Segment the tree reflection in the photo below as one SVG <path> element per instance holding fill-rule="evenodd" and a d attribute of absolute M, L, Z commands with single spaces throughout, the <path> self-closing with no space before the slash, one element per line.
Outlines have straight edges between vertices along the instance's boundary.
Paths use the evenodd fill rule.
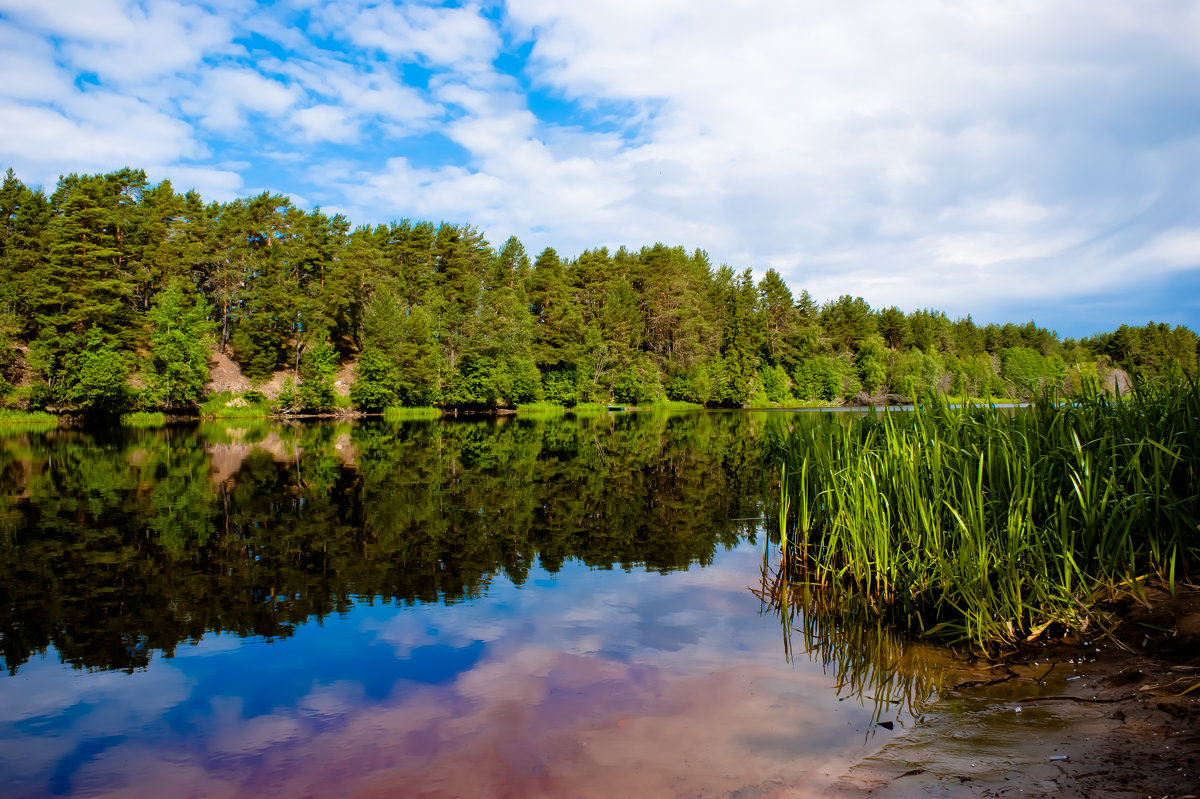
<path fill-rule="evenodd" d="M 155 650 L 169 657 L 177 646 L 215 630 L 271 638 L 289 636 L 297 625 L 379 598 L 409 603 L 454 602 L 483 597 L 497 574 L 521 585 L 535 564 L 555 573 L 570 559 L 595 568 L 643 568 L 665 572 L 710 563 L 717 550 L 753 533 L 763 494 L 756 416 L 750 414 L 696 413 L 536 418 L 497 418 L 480 421 L 294 425 L 226 424 L 98 432 L 62 430 L 0 438 L 0 652 L 10 673 L 52 644 L 66 663 L 89 669 L 135 669 L 146 665 Z"/>

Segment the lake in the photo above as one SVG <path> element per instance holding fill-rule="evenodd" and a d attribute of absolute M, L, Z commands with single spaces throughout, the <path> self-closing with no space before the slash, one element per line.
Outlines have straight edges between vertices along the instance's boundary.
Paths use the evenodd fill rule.
<path fill-rule="evenodd" d="M 0 784 L 6 797 L 80 796 L 145 797 L 765 796 L 778 789 L 817 790 L 893 735 L 907 725 L 933 684 L 902 668 L 900 685 L 888 678 L 905 647 L 885 634 L 770 609 L 760 597 L 772 488 L 761 454 L 762 430 L 786 416 L 745 411 L 507 417 L 394 423 L 217 422 L 164 428 L 0 434 Z"/>

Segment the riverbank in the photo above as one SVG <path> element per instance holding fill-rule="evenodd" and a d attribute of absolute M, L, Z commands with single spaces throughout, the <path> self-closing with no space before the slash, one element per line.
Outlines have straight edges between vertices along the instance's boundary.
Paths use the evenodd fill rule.
<path fill-rule="evenodd" d="M 890 799 L 918 796 L 967 797 L 1087 797 L 1091 799 L 1123 799 L 1200 797 L 1200 589 L 1188 588 L 1171 597 L 1161 591 L 1147 591 L 1148 604 L 1130 604 L 1112 634 L 1021 649 L 995 663 L 974 663 L 910 729 L 852 767 L 823 792 L 827 797 Z"/>

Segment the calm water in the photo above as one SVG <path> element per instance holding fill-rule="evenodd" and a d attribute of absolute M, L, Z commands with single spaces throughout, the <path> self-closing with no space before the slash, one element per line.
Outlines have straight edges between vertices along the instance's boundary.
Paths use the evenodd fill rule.
<path fill-rule="evenodd" d="M 153 430 L 0 434 L 0 790 L 4 797 L 75 796 L 317 797 L 328 796 L 720 796 L 815 790 L 891 735 L 876 720 L 907 721 L 905 702 L 878 702 L 889 691 L 915 691 L 882 683 L 869 655 L 900 651 L 886 635 L 772 613 L 761 604 L 765 485 L 758 441 L 770 414 L 690 413 L 346 425 L 211 424 Z"/>

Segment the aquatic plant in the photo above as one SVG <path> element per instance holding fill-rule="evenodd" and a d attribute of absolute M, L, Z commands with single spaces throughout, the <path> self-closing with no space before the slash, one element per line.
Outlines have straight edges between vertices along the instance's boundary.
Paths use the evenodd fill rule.
<path fill-rule="evenodd" d="M 6 433 L 21 432 L 28 430 L 40 430 L 49 427 L 57 426 L 59 422 L 58 417 L 50 413 L 39 411 L 24 411 L 0 408 L 0 430 Z"/>
<path fill-rule="evenodd" d="M 940 398 L 909 412 L 884 412 L 846 421 L 822 414 L 775 421 L 768 431 L 770 451 L 784 466 L 784 487 L 792 508 L 784 524 L 791 527 L 787 549 L 795 578 L 827 590 L 863 594 L 883 617 L 919 632 L 968 639 L 981 646 L 1035 636 L 1055 623 L 1079 631 L 1096 621 L 1096 602 L 1122 591 L 1137 592 L 1149 576 L 1174 587 L 1200 555 L 1200 385 L 1189 383 L 1140 387 L 1127 397 L 1111 397 L 1092 386 L 1062 402 L 1045 394 L 1029 408 L 1018 410 L 975 405 L 955 406 Z"/>
<path fill-rule="evenodd" d="M 442 409 L 435 407 L 406 407 L 394 406 L 386 408 L 383 412 L 384 419 L 391 420 L 435 418 L 442 416 Z"/>
<path fill-rule="evenodd" d="M 133 412 L 120 415 L 120 422 L 122 426 L 131 427 L 159 427 L 165 425 L 166 421 L 166 415 L 160 412 Z"/>

